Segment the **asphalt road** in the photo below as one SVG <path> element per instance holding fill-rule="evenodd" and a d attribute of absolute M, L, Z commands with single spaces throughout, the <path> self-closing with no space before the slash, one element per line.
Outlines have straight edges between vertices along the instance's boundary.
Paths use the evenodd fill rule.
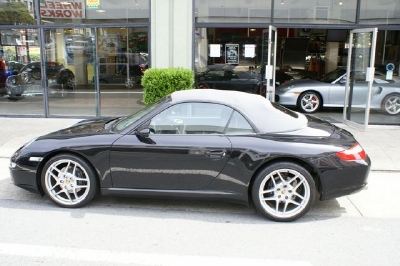
<path fill-rule="evenodd" d="M 309 214 L 296 222 L 288 223 L 278 223 L 267 220 L 256 212 L 254 207 L 219 202 L 103 197 L 98 197 L 86 207 L 78 209 L 65 209 L 57 207 L 47 199 L 15 187 L 12 183 L 8 171 L 8 159 L 1 158 L 0 165 L 0 265 L 95 265 L 277 265 L 395 265 L 400 259 L 398 245 L 400 238 L 400 209 L 398 205 L 400 195 L 397 191 L 400 181 L 397 173 L 372 172 L 367 189 L 355 195 L 324 202 L 317 202 Z"/>

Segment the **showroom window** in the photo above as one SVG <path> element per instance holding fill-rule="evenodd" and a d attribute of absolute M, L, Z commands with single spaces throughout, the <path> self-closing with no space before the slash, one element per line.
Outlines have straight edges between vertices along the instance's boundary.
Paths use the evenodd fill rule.
<path fill-rule="evenodd" d="M 203 22 L 244 23 L 269 23 L 271 20 L 271 0 L 199 0 L 195 0 L 195 10 L 196 22 Z"/>
<path fill-rule="evenodd" d="M 393 24 L 400 24 L 400 1 L 390 0 L 381 1 L 371 0 L 361 0 L 360 17 L 360 23 L 365 24 L 382 24 L 386 25 Z"/>
<path fill-rule="evenodd" d="M 355 23 L 356 14 L 357 0 L 348 0 L 344 1 L 338 0 L 333 1 L 329 0 L 313 0 L 309 1 L 291 0 L 275 0 L 274 5 L 274 23 L 307 23 L 330 24 L 344 24 Z"/>

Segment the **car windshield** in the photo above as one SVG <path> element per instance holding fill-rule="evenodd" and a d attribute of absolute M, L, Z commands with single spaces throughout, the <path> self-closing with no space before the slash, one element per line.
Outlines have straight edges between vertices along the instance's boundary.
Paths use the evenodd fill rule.
<path fill-rule="evenodd" d="M 329 72 L 319 80 L 322 82 L 329 83 L 331 83 L 336 80 L 347 72 L 346 71 L 345 69 L 337 69 L 330 72 Z"/>
<path fill-rule="evenodd" d="M 113 127 L 113 131 L 117 133 L 120 133 L 129 127 L 137 121 L 145 116 L 158 107 L 166 102 L 168 98 L 166 97 L 159 101 L 149 105 L 135 113 L 129 116 L 124 117 L 119 120 Z"/>

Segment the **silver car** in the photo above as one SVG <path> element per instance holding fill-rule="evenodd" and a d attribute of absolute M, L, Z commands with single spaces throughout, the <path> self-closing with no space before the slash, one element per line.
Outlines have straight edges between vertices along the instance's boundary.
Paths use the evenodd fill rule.
<path fill-rule="evenodd" d="M 296 107 L 302 112 L 307 113 L 313 113 L 324 107 L 343 107 L 345 98 L 346 69 L 337 69 L 329 72 L 322 78 L 318 80 L 306 79 L 296 80 L 290 81 L 276 88 L 275 101 L 283 106 Z M 386 80 L 385 75 L 376 72 L 372 89 L 370 109 L 384 110 L 388 115 L 396 115 L 400 113 L 400 81 Z M 367 83 L 365 80 L 365 74 L 356 73 L 352 98 L 352 106 L 357 107 L 365 107 L 365 90 Z"/>

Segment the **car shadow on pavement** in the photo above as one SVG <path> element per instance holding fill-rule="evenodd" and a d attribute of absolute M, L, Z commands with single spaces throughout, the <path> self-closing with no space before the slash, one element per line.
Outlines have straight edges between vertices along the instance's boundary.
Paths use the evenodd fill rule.
<path fill-rule="evenodd" d="M 200 200 L 186 200 L 175 199 L 153 198 L 119 197 L 110 197 L 98 196 L 86 206 L 76 209 L 61 208 L 52 203 L 47 196 L 42 197 L 38 194 L 32 193 L 21 189 L 13 185 L 11 179 L 4 179 L 0 181 L 0 207 L 7 208 L 35 211 L 48 211 L 52 212 L 57 211 L 70 214 L 72 218 L 79 219 L 83 218 L 88 214 L 98 214 L 105 215 L 155 218 L 158 219 L 174 219 L 197 220 L 216 223 L 254 224 L 276 223 L 265 218 L 255 210 L 253 203 L 248 206 L 234 203 L 227 202 Z M 310 222 L 330 219 L 339 217 L 347 211 L 341 207 L 336 199 L 322 202 L 317 201 L 308 214 L 293 223 L 306 223 Z"/>

